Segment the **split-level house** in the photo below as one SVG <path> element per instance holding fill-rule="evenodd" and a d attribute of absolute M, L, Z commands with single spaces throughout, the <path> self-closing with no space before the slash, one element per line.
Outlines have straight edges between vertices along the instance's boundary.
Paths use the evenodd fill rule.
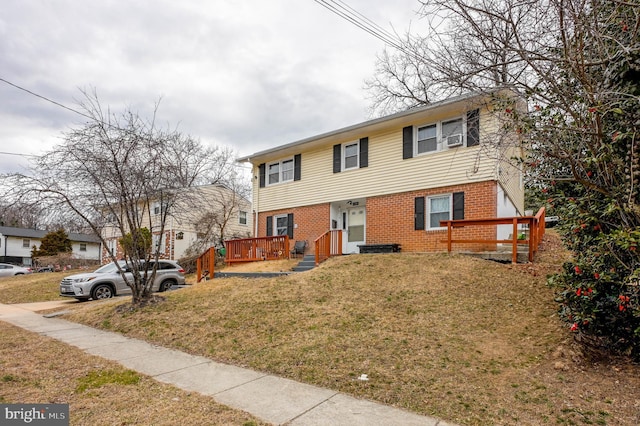
<path fill-rule="evenodd" d="M 0 226 L 0 262 L 20 264 L 27 266 L 33 266 L 33 260 L 31 257 L 31 251 L 33 247 L 40 248 L 42 240 L 50 231 L 34 229 L 3 226 Z M 72 248 L 72 254 L 74 258 L 92 261 L 98 261 L 100 258 L 101 244 L 99 239 L 95 235 L 75 233 L 68 233 L 68 237 L 71 242 Z"/>
<path fill-rule="evenodd" d="M 250 201 L 237 192 L 221 184 L 198 186 L 182 189 L 171 206 L 164 205 L 159 201 L 151 202 L 150 206 L 141 206 L 140 211 L 144 212 L 141 222 L 142 227 L 149 229 L 152 235 L 152 248 L 159 247 L 159 257 L 163 259 L 178 260 L 185 256 L 188 249 L 203 250 L 211 246 L 219 245 L 222 239 L 245 238 L 251 235 L 252 221 Z M 102 233 L 106 246 L 102 253 L 102 263 L 110 263 L 110 252 L 118 258 L 124 258 L 124 253 L 120 243 L 122 234 L 113 220 L 103 228 Z M 162 219 L 165 215 L 165 209 L 167 209 L 163 230 L 161 225 Z M 201 242 L 202 248 L 196 245 Z"/>
<path fill-rule="evenodd" d="M 253 191 L 254 237 L 288 234 L 290 239 L 308 241 L 307 252 L 314 251 L 313 241 L 328 230 L 342 230 L 342 253 L 358 253 L 360 245 L 383 244 L 399 244 L 402 251 L 421 252 L 446 250 L 446 228 L 441 227 L 441 220 L 510 217 L 524 214 L 524 191 L 521 171 L 513 159 L 523 155 L 517 143 L 517 133 L 506 131 L 499 117 L 510 109 L 497 106 L 494 95 L 469 94 L 376 119 L 261 151 L 237 160 L 253 164 Z M 508 227 L 485 228 L 485 238 L 508 238 Z"/>

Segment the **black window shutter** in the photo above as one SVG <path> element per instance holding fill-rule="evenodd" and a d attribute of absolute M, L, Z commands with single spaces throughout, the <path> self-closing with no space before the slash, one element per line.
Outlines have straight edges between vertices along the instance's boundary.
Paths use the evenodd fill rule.
<path fill-rule="evenodd" d="M 453 220 L 464 219 L 464 192 L 457 192 L 453 194 Z"/>
<path fill-rule="evenodd" d="M 341 170 L 341 146 L 342 145 L 338 144 L 333 146 L 333 173 L 339 173 Z"/>
<path fill-rule="evenodd" d="M 290 239 L 293 239 L 294 223 L 293 217 L 293 213 L 289 213 L 287 216 L 287 234 Z"/>
<path fill-rule="evenodd" d="M 414 230 L 425 230 L 425 197 L 415 197 L 415 211 L 414 215 L 415 223 Z"/>
<path fill-rule="evenodd" d="M 467 147 L 479 145 L 479 110 L 475 109 L 467 112 Z"/>
<path fill-rule="evenodd" d="M 359 148 L 359 156 L 360 168 L 368 167 L 368 144 L 369 140 L 368 137 L 365 137 L 360 139 Z"/>
<path fill-rule="evenodd" d="M 413 158 L 413 126 L 408 126 L 403 128 L 403 159 Z"/>
<path fill-rule="evenodd" d="M 266 221 L 266 236 L 273 236 L 273 216 L 267 216 Z"/>
<path fill-rule="evenodd" d="M 259 187 L 263 188 L 264 186 L 265 188 L 266 176 L 266 167 L 265 163 L 263 163 L 259 165 Z"/>
<path fill-rule="evenodd" d="M 301 154 L 298 154 L 294 156 L 294 181 L 298 181 L 301 180 Z"/>

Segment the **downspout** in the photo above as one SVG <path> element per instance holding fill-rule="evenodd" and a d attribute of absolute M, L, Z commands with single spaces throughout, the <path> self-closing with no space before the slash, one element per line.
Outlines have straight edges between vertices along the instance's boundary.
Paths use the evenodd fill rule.
<path fill-rule="evenodd" d="M 253 198 L 255 202 L 254 213 L 255 211 L 254 218 L 254 238 L 258 238 L 259 211 L 259 190 L 260 184 L 256 185 L 255 184 L 259 177 L 254 175 L 254 185 Z M 253 172 L 255 172 L 255 165 L 253 168 Z M 258 173 L 259 175 L 259 170 Z"/>

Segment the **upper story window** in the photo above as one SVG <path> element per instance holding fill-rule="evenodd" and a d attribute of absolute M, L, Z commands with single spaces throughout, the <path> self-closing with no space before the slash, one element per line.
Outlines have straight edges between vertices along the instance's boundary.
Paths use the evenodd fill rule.
<path fill-rule="evenodd" d="M 470 147 L 480 145 L 480 114 L 479 109 L 473 109 L 466 112 L 463 116 L 419 126 L 407 126 L 402 129 L 402 159 L 409 159 L 419 155 L 451 149 L 462 146 Z"/>
<path fill-rule="evenodd" d="M 273 185 L 281 183 L 301 180 L 301 154 L 296 154 L 291 158 L 287 158 L 279 161 L 268 163 L 263 163 L 258 166 L 258 176 L 255 177 L 259 180 L 259 187 L 262 188 L 266 186 Z"/>
<path fill-rule="evenodd" d="M 247 212 L 245 211 L 239 211 L 239 224 L 246 225 L 247 223 Z"/>
<path fill-rule="evenodd" d="M 22 247 L 25 248 L 30 248 L 30 239 L 23 239 Z"/>
<path fill-rule="evenodd" d="M 292 181 L 294 180 L 294 162 L 293 157 L 279 162 L 272 163 L 268 165 L 268 184 L 271 185 L 283 182 Z"/>
<path fill-rule="evenodd" d="M 163 213 L 168 207 L 168 203 L 166 203 L 165 201 L 164 206 L 159 202 L 155 202 L 152 207 L 152 211 L 154 215 L 159 215 Z"/>
<path fill-rule="evenodd" d="M 415 153 L 420 154 L 440 151 L 464 145 L 465 139 L 465 130 L 466 124 L 462 117 L 456 119 L 434 123 L 422 127 L 418 127 L 415 148 Z"/>
<path fill-rule="evenodd" d="M 333 150 L 333 173 L 339 173 L 348 170 L 368 167 L 368 153 L 369 141 L 367 136 L 357 141 L 334 145 Z"/>
<path fill-rule="evenodd" d="M 342 165 L 343 165 L 342 169 L 345 170 L 359 168 L 359 142 L 352 143 L 343 145 Z"/>

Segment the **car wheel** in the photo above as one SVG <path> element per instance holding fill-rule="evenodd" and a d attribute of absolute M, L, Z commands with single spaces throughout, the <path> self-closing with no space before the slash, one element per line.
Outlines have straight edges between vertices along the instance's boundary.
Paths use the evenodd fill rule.
<path fill-rule="evenodd" d="M 24 273 L 16 273 L 15 276 L 24 275 Z"/>
<path fill-rule="evenodd" d="M 166 280 L 168 281 L 163 281 L 160 286 L 159 291 L 162 292 L 169 290 L 175 283 L 173 280 Z"/>
<path fill-rule="evenodd" d="M 104 284 L 100 284 L 93 288 L 91 295 L 94 300 L 112 298 L 113 296 L 113 292 L 112 288 L 108 285 Z"/>

